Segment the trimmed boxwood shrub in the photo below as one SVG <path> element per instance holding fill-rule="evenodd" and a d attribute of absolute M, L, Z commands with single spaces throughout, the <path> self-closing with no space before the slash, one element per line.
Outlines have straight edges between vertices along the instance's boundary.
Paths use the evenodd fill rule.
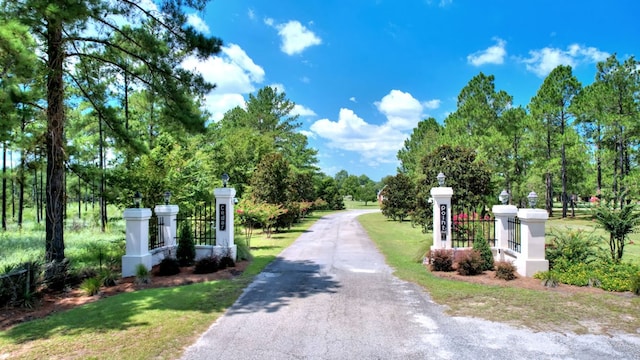
<path fill-rule="evenodd" d="M 220 267 L 220 260 L 214 256 L 209 256 L 211 257 L 206 257 L 196 261 L 194 269 L 194 274 L 201 274 L 212 273 L 218 271 Z"/>
<path fill-rule="evenodd" d="M 194 242 L 193 233 L 189 221 L 183 221 L 180 225 L 178 237 L 178 248 L 177 246 L 176 256 L 181 266 L 189 266 L 193 264 L 196 254 L 195 244 Z"/>
<path fill-rule="evenodd" d="M 175 275 L 179 273 L 180 273 L 180 264 L 179 262 L 176 258 L 168 257 L 162 260 L 159 264 L 159 275 L 162 276 L 168 276 Z"/>

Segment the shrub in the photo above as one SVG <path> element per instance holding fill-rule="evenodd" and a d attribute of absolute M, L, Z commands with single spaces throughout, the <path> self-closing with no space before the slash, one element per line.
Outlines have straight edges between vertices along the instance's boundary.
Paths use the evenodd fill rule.
<path fill-rule="evenodd" d="M 484 262 L 480 253 L 476 250 L 463 250 L 457 252 L 455 256 L 455 262 L 457 265 L 457 272 L 461 275 L 467 276 L 480 274 L 483 272 Z"/>
<path fill-rule="evenodd" d="M 631 279 L 631 283 L 630 290 L 633 294 L 638 295 L 640 295 L 640 271 L 639 271 L 632 275 Z"/>
<path fill-rule="evenodd" d="M 546 257 L 549 261 L 550 270 L 556 267 L 562 269 L 573 264 L 582 263 L 589 263 L 602 258 L 598 245 L 602 240 L 601 238 L 583 230 L 570 230 L 566 232 L 553 233 L 550 243 L 546 248 Z"/>
<path fill-rule="evenodd" d="M 237 255 L 239 260 L 245 260 L 250 261 L 253 259 L 253 255 L 251 253 L 250 248 L 246 243 L 242 242 L 238 242 L 237 244 L 236 242 L 237 248 Z"/>
<path fill-rule="evenodd" d="M 495 265 L 495 277 L 501 279 L 509 281 L 509 280 L 513 280 L 517 278 L 516 273 L 517 268 L 512 262 L 506 261 L 498 261 Z"/>
<path fill-rule="evenodd" d="M 86 295 L 91 296 L 95 295 L 99 293 L 101 284 L 101 280 L 97 277 L 91 277 L 93 278 L 88 278 L 83 281 L 80 286 L 80 288 Z"/>
<path fill-rule="evenodd" d="M 63 290 L 68 283 L 70 273 L 69 270 L 70 266 L 69 259 L 65 258 L 64 260 L 60 261 L 52 261 L 46 264 L 44 271 L 45 272 L 44 281 L 45 286 L 53 290 Z"/>
<path fill-rule="evenodd" d="M 151 279 L 149 270 L 147 269 L 145 265 L 141 264 L 137 264 L 135 271 L 135 283 L 139 285 L 151 283 Z"/>
<path fill-rule="evenodd" d="M 228 268 L 235 267 L 235 261 L 231 256 L 227 254 L 221 258 L 219 264 L 220 264 L 220 268 L 223 269 Z"/>
<path fill-rule="evenodd" d="M 180 271 L 180 262 L 176 258 L 168 257 L 162 260 L 159 264 L 159 270 L 158 274 L 161 276 L 169 276 L 178 274 Z"/>
<path fill-rule="evenodd" d="M 494 266 L 494 260 L 492 251 L 488 242 L 485 238 L 481 233 L 477 233 L 473 243 L 473 250 L 478 251 L 482 259 L 483 263 L 482 267 L 482 271 L 489 270 L 493 270 Z"/>
<path fill-rule="evenodd" d="M 214 256 L 209 256 L 211 257 L 206 257 L 196 261 L 194 269 L 194 274 L 201 274 L 212 273 L 218 271 L 219 267 L 220 260 Z"/>
<path fill-rule="evenodd" d="M 118 273 L 109 268 L 105 268 L 100 270 L 98 277 L 100 280 L 102 285 L 106 287 L 108 287 L 115 286 L 119 277 Z"/>
<path fill-rule="evenodd" d="M 453 271 L 453 261 L 454 255 L 453 250 L 449 249 L 438 249 L 430 252 L 430 271 L 438 271 L 449 272 Z"/>
<path fill-rule="evenodd" d="M 190 223 L 187 221 L 183 221 L 180 226 L 178 238 L 178 245 L 176 253 L 177 258 L 180 266 L 188 266 L 193 264 L 196 254 L 196 250 Z"/>
<path fill-rule="evenodd" d="M 37 289 L 40 288 L 42 271 L 43 267 L 41 261 L 28 261 L 17 265 L 12 265 L 6 266 L 0 274 L 0 306 L 13 306 L 32 307 L 39 294 Z"/>
<path fill-rule="evenodd" d="M 534 273 L 534 278 L 541 279 L 542 281 L 542 285 L 546 287 L 555 287 L 557 286 L 559 282 L 555 275 L 550 271 L 546 271 L 542 272 L 539 272 L 535 274 Z"/>

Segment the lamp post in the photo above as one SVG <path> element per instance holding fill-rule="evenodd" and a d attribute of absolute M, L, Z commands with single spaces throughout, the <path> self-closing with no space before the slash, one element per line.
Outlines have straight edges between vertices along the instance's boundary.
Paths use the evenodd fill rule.
<path fill-rule="evenodd" d="M 443 187 L 445 183 L 446 176 L 441 172 L 437 175 L 437 180 L 440 187 Z"/>
<path fill-rule="evenodd" d="M 505 205 L 508 203 L 510 195 L 509 194 L 506 190 L 507 189 L 503 189 L 501 193 L 499 195 L 499 201 L 503 204 L 501 205 Z"/>
<path fill-rule="evenodd" d="M 527 197 L 531 208 L 535 208 L 537 202 L 538 196 L 534 191 L 531 191 L 528 195 Z"/>
<path fill-rule="evenodd" d="M 134 207 L 136 208 L 140 208 L 142 198 L 142 194 L 138 191 L 136 191 L 133 197 Z"/>
<path fill-rule="evenodd" d="M 170 201 L 172 194 L 171 192 L 167 190 L 167 191 L 164 192 L 163 196 L 165 205 L 168 205 Z"/>
<path fill-rule="evenodd" d="M 223 183 L 223 187 L 225 187 L 226 188 L 230 177 L 229 176 L 227 173 L 223 173 L 225 174 L 222 174 L 221 179 Z"/>

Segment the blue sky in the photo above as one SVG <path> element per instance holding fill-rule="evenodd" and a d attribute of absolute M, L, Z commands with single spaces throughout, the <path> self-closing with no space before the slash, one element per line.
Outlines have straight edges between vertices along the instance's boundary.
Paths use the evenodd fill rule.
<path fill-rule="evenodd" d="M 225 43 L 222 53 L 203 62 L 189 60 L 184 66 L 199 71 L 218 87 L 207 96 L 207 106 L 217 121 L 228 109 L 243 105 L 249 94 L 265 86 L 275 86 L 294 102 L 310 146 L 318 149 L 319 165 L 324 173 L 332 175 L 343 169 L 354 175 L 364 174 L 376 181 L 387 175 L 395 175 L 398 164 L 396 154 L 419 121 L 430 116 L 442 122 L 449 113 L 455 111 L 457 95 L 473 76 L 481 72 L 495 75 L 497 89 L 506 91 L 514 97 L 515 105 L 527 105 L 547 74 L 558 64 L 572 65 L 574 73 L 584 85 L 592 83 L 595 73 L 595 63 L 614 53 L 622 60 L 639 53 L 640 27 L 640 1 L 577 1 L 377 0 L 284 0 L 272 1 L 250 0 L 213 0 L 204 13 L 190 14 L 190 22 L 203 32 L 220 37 Z"/>

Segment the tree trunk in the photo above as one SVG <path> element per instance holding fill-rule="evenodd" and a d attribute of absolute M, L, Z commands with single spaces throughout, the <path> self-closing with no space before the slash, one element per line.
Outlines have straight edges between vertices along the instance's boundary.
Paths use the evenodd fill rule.
<path fill-rule="evenodd" d="M 3 156 L 2 179 L 2 229 L 6 231 L 7 227 L 6 211 L 7 211 L 7 196 L 6 190 L 7 186 L 6 177 L 7 164 L 6 159 L 7 149 L 6 151 L 7 143 L 6 140 L 3 144 Z"/>
<path fill-rule="evenodd" d="M 46 192 L 46 242 L 45 257 L 47 262 L 61 262 L 65 259 L 64 250 L 64 221 L 63 217 L 64 195 L 64 124 L 65 119 L 64 110 L 64 96 L 63 69 L 64 51 L 62 22 L 56 19 L 47 19 L 47 31 L 46 35 L 48 62 L 47 95 L 47 121 L 46 144 L 47 164 L 46 169 L 47 173 Z"/>

